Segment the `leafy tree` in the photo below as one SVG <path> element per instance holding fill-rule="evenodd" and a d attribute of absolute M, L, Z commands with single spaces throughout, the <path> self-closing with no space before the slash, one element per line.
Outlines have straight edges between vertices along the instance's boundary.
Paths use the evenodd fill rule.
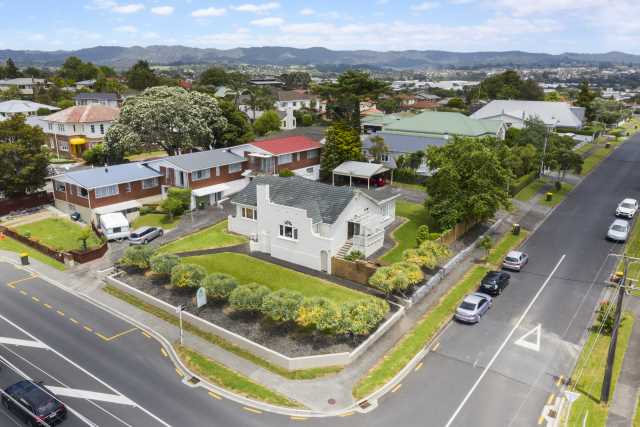
<path fill-rule="evenodd" d="M 261 310 L 264 298 L 270 293 L 270 289 L 265 286 L 254 283 L 243 285 L 238 287 L 232 291 L 229 297 L 229 304 L 235 311 L 258 312 Z"/>
<path fill-rule="evenodd" d="M 108 154 L 106 148 L 103 144 L 96 144 L 82 153 L 82 157 L 88 164 L 93 165 L 103 165 L 108 162 Z"/>
<path fill-rule="evenodd" d="M 585 117 L 590 121 L 594 120 L 594 113 L 592 107 L 592 103 L 596 97 L 596 94 L 590 90 L 589 84 L 587 80 L 583 80 L 580 85 L 578 94 L 575 103 L 577 106 L 585 108 Z"/>
<path fill-rule="evenodd" d="M 101 77 L 97 79 L 97 80 L 94 88 L 96 92 L 123 94 L 127 89 L 127 87 L 114 78 Z"/>
<path fill-rule="evenodd" d="M 545 101 L 555 102 L 559 102 L 563 100 L 562 99 L 560 95 L 557 91 L 550 91 L 552 92 L 545 93 L 544 98 Z"/>
<path fill-rule="evenodd" d="M 22 99 L 22 95 L 20 90 L 19 90 L 17 86 L 10 86 L 8 89 L 0 91 L 0 101 L 11 100 L 17 100 Z"/>
<path fill-rule="evenodd" d="M 281 120 L 277 112 L 273 110 L 267 110 L 257 119 L 255 121 L 253 127 L 255 131 L 258 135 L 265 135 L 270 132 L 279 131 L 281 127 Z"/>
<path fill-rule="evenodd" d="M 121 110 L 119 117 L 109 129 L 105 137 L 108 145 L 114 145 L 116 150 L 121 152 L 143 150 L 159 144 L 170 155 L 197 147 L 209 147 L 214 141 L 215 135 L 219 135 L 226 129 L 227 121 L 218 105 L 217 100 L 210 96 L 196 91 L 190 92 L 178 87 L 154 87 L 146 90 L 140 95 L 127 100 Z"/>
<path fill-rule="evenodd" d="M 571 137 L 552 134 L 549 139 L 548 147 L 545 158 L 545 165 L 550 169 L 558 172 L 558 180 L 563 180 L 569 170 L 573 170 L 576 174 L 581 172 L 583 163 L 583 159 L 581 155 L 573 150 L 575 142 Z"/>
<path fill-rule="evenodd" d="M 244 91 L 249 97 L 248 103 L 252 112 L 272 110 L 274 107 L 276 99 L 272 91 L 264 87 L 247 85 Z M 278 128 L 272 130 L 279 130 L 280 128 L 278 124 Z"/>
<path fill-rule="evenodd" d="M 228 75 L 225 69 L 221 67 L 210 67 L 201 74 L 198 81 L 201 85 L 217 87 L 226 85 L 228 80 Z"/>
<path fill-rule="evenodd" d="M 616 305 L 608 301 L 605 301 L 599 304 L 598 311 L 598 321 L 602 328 L 603 333 L 607 335 L 611 335 L 615 324 L 615 319 Z"/>
<path fill-rule="evenodd" d="M 440 147 L 429 147 L 427 151 L 427 162 L 429 169 L 435 172 L 426 183 L 427 193 L 426 207 L 441 228 L 450 228 L 463 221 L 485 220 L 492 217 L 498 209 L 509 206 L 509 196 L 507 190 L 507 185 L 510 179 L 510 172 L 503 163 L 500 152 L 495 143 L 485 138 L 454 138 L 453 142 Z"/>
<path fill-rule="evenodd" d="M 29 126 L 25 123 L 25 119 L 21 114 L 0 122 L 0 193 L 5 197 L 14 197 L 34 192 L 42 188 L 45 184 L 45 179 L 48 174 L 48 152 L 44 147 L 45 141 L 45 136 L 41 128 Z"/>
<path fill-rule="evenodd" d="M 447 103 L 447 107 L 455 109 L 466 109 L 466 107 L 465 103 L 463 99 L 458 97 L 455 97 L 450 99 Z"/>
<path fill-rule="evenodd" d="M 79 58 L 74 56 L 71 56 L 66 59 L 61 68 L 58 74 L 63 78 L 73 82 L 98 78 L 99 69 L 93 64 L 89 62 L 85 63 Z"/>
<path fill-rule="evenodd" d="M 228 299 L 230 295 L 238 286 L 238 282 L 233 276 L 222 273 L 212 273 L 203 280 L 202 285 L 205 289 L 208 297 L 214 300 L 223 301 Z"/>
<path fill-rule="evenodd" d="M 50 74 L 50 73 L 44 70 L 31 66 L 26 68 L 22 71 L 22 75 L 26 77 L 41 78 L 47 78 Z"/>
<path fill-rule="evenodd" d="M 153 255 L 154 255 L 155 249 L 149 246 L 145 245 L 138 245 L 134 246 L 131 246 L 126 249 L 123 256 L 118 263 L 123 266 L 134 267 L 143 270 L 147 270 L 150 266 L 150 261 Z"/>
<path fill-rule="evenodd" d="M 171 254 L 156 254 L 150 258 L 149 262 L 151 271 L 157 274 L 170 275 L 174 267 L 180 264 L 180 259 L 177 255 Z"/>
<path fill-rule="evenodd" d="M 418 246 L 425 241 L 429 240 L 430 235 L 430 231 L 428 226 L 423 224 L 419 226 L 416 235 L 416 240 L 417 246 Z"/>
<path fill-rule="evenodd" d="M 5 63 L 4 72 L 5 77 L 9 79 L 19 78 L 22 75 L 12 59 L 8 58 Z"/>
<path fill-rule="evenodd" d="M 223 128 L 216 128 L 215 135 L 216 146 L 221 146 L 228 147 L 247 143 L 256 139 L 250 123 L 245 114 L 238 110 L 236 106 L 232 102 L 220 99 L 219 104 L 222 114 L 227 119 L 227 125 Z"/>
<path fill-rule="evenodd" d="M 303 127 L 309 127 L 313 125 L 314 119 L 313 115 L 312 114 L 307 112 L 302 115 L 302 119 L 300 122 Z"/>
<path fill-rule="evenodd" d="M 93 232 L 91 228 L 89 227 L 83 227 L 80 231 L 79 236 L 78 234 L 78 239 L 81 243 L 81 251 L 86 252 L 88 248 L 87 246 L 87 242 L 91 237 Z"/>
<path fill-rule="evenodd" d="M 248 77 L 240 72 L 233 72 L 228 74 L 226 84 L 234 93 L 234 102 L 237 107 L 239 103 L 239 97 L 244 91 L 247 87 L 248 83 Z"/>
<path fill-rule="evenodd" d="M 406 290 L 410 285 L 410 281 L 408 276 L 404 270 L 396 268 L 393 266 L 384 266 L 377 269 L 375 273 L 369 278 L 369 284 L 375 288 L 380 290 L 389 295 L 395 292 Z"/>
<path fill-rule="evenodd" d="M 484 251 L 485 257 L 487 257 L 493 245 L 493 241 L 490 236 L 487 235 L 483 236 L 476 246 Z"/>
<path fill-rule="evenodd" d="M 159 84 L 159 80 L 154 71 L 150 67 L 149 62 L 142 60 L 140 60 L 129 69 L 126 74 L 127 84 L 130 88 L 141 91 Z"/>
<path fill-rule="evenodd" d="M 391 97 L 381 100 L 376 104 L 377 108 L 383 111 L 384 113 L 389 114 L 395 113 L 400 111 L 401 103 L 399 99 L 395 97 Z"/>
<path fill-rule="evenodd" d="M 311 82 L 311 77 L 308 72 L 298 71 L 287 73 L 280 75 L 280 80 L 285 83 L 285 89 L 289 90 L 298 89 L 307 89 Z"/>
<path fill-rule="evenodd" d="M 296 323 L 303 327 L 312 327 L 320 331 L 331 331 L 336 329 L 340 323 L 340 311 L 338 306 L 332 301 L 323 297 L 304 298 L 299 308 L 297 316 Z"/>
<path fill-rule="evenodd" d="M 424 280 L 424 274 L 420 267 L 414 263 L 406 262 L 398 262 L 391 265 L 394 269 L 401 272 L 405 274 L 409 282 L 409 286 L 414 286 L 420 283 Z"/>
<path fill-rule="evenodd" d="M 117 72 L 113 68 L 106 65 L 103 65 L 98 67 L 98 77 L 101 78 L 108 78 L 106 79 L 118 77 L 117 76 Z"/>
<path fill-rule="evenodd" d="M 368 150 L 369 154 L 374 158 L 375 162 L 381 163 L 383 156 L 389 154 L 389 146 L 385 142 L 384 138 L 380 135 L 376 135 L 370 138 L 371 145 Z"/>
<path fill-rule="evenodd" d="M 359 134 L 359 132 L 341 123 L 337 123 L 327 129 L 326 136 L 326 141 L 322 151 L 321 162 L 321 176 L 323 180 L 331 177 L 332 170 L 342 163 L 349 160 L 362 160 L 362 143 Z"/>
<path fill-rule="evenodd" d="M 160 204 L 160 208 L 168 214 L 172 221 L 175 216 L 180 215 L 191 207 L 191 189 L 170 188 L 166 197 Z"/>
<path fill-rule="evenodd" d="M 439 242 L 430 240 L 425 240 L 415 249 L 408 249 L 403 252 L 403 257 L 404 261 L 418 265 L 418 266 L 430 269 L 434 269 L 439 264 L 448 258 L 451 253 L 447 246 Z"/>
<path fill-rule="evenodd" d="M 370 334 L 380 323 L 389 311 L 389 307 L 387 302 L 377 298 L 370 298 L 361 300 L 344 303 L 340 306 L 340 324 L 338 328 L 339 333 L 364 336 Z"/>
<path fill-rule="evenodd" d="M 503 73 L 488 77 L 480 83 L 477 96 L 490 99 L 511 99 L 534 100 L 544 100 L 544 92 L 540 86 L 532 79 L 523 80 L 517 72 L 513 70 L 508 70 Z"/>
<path fill-rule="evenodd" d="M 63 109 L 63 110 L 74 106 L 75 104 L 73 100 L 67 99 L 61 99 L 57 104 L 58 108 Z"/>
<path fill-rule="evenodd" d="M 171 272 L 171 285 L 180 288 L 196 288 L 200 287 L 203 280 L 207 274 L 205 269 L 201 266 L 197 264 L 185 263 L 184 264 L 180 264 L 174 267 Z"/>
<path fill-rule="evenodd" d="M 281 177 L 291 177 L 295 175 L 291 170 L 287 169 L 281 169 L 278 174 Z"/>
<path fill-rule="evenodd" d="M 303 300 L 303 295 L 296 291 L 285 289 L 280 289 L 265 296 L 263 300 L 261 312 L 269 318 L 275 321 L 287 322 L 296 320 L 298 316 L 298 312 Z"/>

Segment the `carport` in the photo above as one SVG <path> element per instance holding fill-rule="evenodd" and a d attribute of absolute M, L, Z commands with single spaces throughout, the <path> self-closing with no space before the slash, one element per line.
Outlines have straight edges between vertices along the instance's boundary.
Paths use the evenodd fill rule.
<path fill-rule="evenodd" d="M 390 183 L 393 183 L 393 170 L 381 164 L 355 161 L 346 161 L 335 168 L 332 172 L 332 185 L 336 186 L 336 176 L 348 177 L 349 181 L 349 187 L 353 186 L 353 178 L 366 180 L 368 190 L 370 187 L 372 178 L 379 176 L 386 173 L 389 173 Z"/>

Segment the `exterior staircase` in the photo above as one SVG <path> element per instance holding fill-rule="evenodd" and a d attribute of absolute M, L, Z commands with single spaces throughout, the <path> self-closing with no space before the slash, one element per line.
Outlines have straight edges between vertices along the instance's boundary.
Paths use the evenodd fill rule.
<path fill-rule="evenodd" d="M 345 242 L 345 243 L 340 249 L 336 255 L 337 258 L 344 259 L 344 258 L 351 250 L 353 246 L 353 241 L 350 239 Z"/>

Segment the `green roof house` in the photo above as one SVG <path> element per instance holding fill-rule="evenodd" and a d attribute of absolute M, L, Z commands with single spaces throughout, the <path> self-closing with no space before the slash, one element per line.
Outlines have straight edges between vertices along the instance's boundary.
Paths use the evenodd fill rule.
<path fill-rule="evenodd" d="M 402 135 L 421 136 L 431 138 L 446 138 L 449 136 L 457 136 L 476 137 L 491 136 L 503 139 L 506 128 L 501 120 L 480 120 L 471 118 L 460 113 L 452 112 L 441 112 L 427 111 L 414 116 L 390 122 L 382 128 L 384 133 L 390 133 Z"/>

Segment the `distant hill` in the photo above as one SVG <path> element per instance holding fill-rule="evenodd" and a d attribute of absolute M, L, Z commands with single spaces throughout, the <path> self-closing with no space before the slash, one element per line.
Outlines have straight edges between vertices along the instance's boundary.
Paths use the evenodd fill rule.
<path fill-rule="evenodd" d="M 0 50 L 0 62 L 10 57 L 20 66 L 60 66 L 67 56 L 75 55 L 85 61 L 122 68 L 129 67 L 138 60 L 143 59 L 155 65 L 204 64 L 299 65 L 310 65 L 324 67 L 362 66 L 399 69 L 426 68 L 450 68 L 505 67 L 544 67 L 568 65 L 640 64 L 640 55 L 634 55 L 621 52 L 614 52 L 590 54 L 576 53 L 551 54 L 516 51 L 494 52 L 452 52 L 432 50 L 419 51 L 415 50 L 382 52 L 367 50 L 337 51 L 318 47 L 302 49 L 286 47 L 263 47 L 237 48 L 225 50 L 196 48 L 181 46 L 160 46 L 138 47 L 99 46 L 75 51 L 44 51 Z"/>

